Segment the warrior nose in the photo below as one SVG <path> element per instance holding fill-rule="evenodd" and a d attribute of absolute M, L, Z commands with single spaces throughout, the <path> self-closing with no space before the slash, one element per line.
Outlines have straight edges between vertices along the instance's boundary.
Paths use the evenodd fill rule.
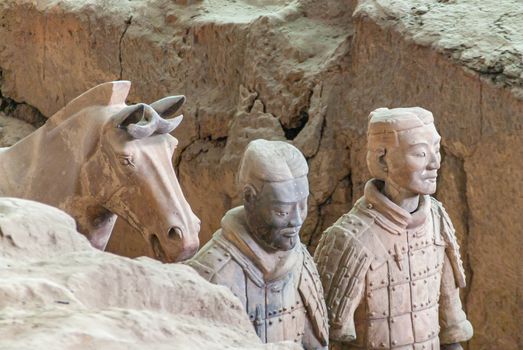
<path fill-rule="evenodd" d="M 293 211 L 291 215 L 292 215 L 291 219 L 289 221 L 289 226 L 293 227 L 297 227 L 302 225 L 303 224 L 303 220 L 298 209 L 297 209 Z"/>
<path fill-rule="evenodd" d="M 181 241 L 183 238 L 183 233 L 181 229 L 178 227 L 174 226 L 170 228 L 168 232 L 168 238 L 172 240 L 176 240 Z"/>

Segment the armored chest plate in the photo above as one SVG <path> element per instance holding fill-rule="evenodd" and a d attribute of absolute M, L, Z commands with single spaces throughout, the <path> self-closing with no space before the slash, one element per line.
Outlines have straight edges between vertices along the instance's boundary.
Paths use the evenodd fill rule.
<path fill-rule="evenodd" d="M 247 309 L 250 319 L 254 326 L 259 337 L 265 342 L 277 342 L 287 340 L 293 341 L 301 343 L 305 326 L 306 315 L 305 308 L 297 287 L 298 282 L 293 274 L 289 273 L 281 279 L 277 280 L 260 287 L 247 279 L 247 298 L 248 302 Z"/>
<path fill-rule="evenodd" d="M 377 234 L 388 254 L 380 266 L 371 267 L 366 276 L 365 301 L 365 319 L 367 339 L 366 344 L 367 349 L 415 349 L 418 343 L 421 348 L 431 349 L 438 340 L 439 327 L 438 310 L 442 269 L 445 251 L 445 247 L 433 238 L 430 222 L 416 231 L 407 230 L 401 235 L 392 235 L 385 231 L 378 230 Z"/>

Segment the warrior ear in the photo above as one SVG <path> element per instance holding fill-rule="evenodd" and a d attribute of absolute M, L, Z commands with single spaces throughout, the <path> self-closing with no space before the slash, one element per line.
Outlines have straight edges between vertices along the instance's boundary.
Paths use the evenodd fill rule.
<path fill-rule="evenodd" d="M 388 169 L 386 157 L 387 153 L 385 148 L 380 147 L 374 150 L 369 150 L 367 153 L 367 165 L 372 177 L 381 180 L 385 180 L 387 176 Z"/>
<path fill-rule="evenodd" d="M 248 184 L 244 186 L 242 194 L 245 207 L 249 209 L 253 207 L 257 197 L 257 192 L 255 188 L 250 184 Z"/>
<path fill-rule="evenodd" d="M 165 119 L 171 118 L 182 106 L 185 102 L 186 98 L 182 95 L 177 96 L 172 96 L 166 97 L 150 104 L 150 105 L 159 115 L 161 117 Z"/>

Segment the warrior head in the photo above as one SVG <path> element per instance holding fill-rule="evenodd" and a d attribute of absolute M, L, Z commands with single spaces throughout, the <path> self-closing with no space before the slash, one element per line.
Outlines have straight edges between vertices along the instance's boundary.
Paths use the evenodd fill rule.
<path fill-rule="evenodd" d="M 436 191 L 436 184 L 437 172 L 440 166 L 441 157 L 440 152 L 440 136 L 435 128 L 433 116 L 431 112 L 419 107 L 409 108 L 379 108 L 369 114 L 367 164 L 372 176 L 385 182 L 384 193 L 390 197 L 410 197 L 419 195 L 432 194 Z"/>
<path fill-rule="evenodd" d="M 243 156 L 240 167 L 238 180 L 242 190 L 243 200 L 246 213 L 247 224 L 252 235 L 264 249 L 269 251 L 280 250 L 291 250 L 299 241 L 299 231 L 307 215 L 307 201 L 309 190 L 307 177 L 308 169 L 307 163 L 301 152 L 288 142 L 260 140 L 250 142 Z"/>

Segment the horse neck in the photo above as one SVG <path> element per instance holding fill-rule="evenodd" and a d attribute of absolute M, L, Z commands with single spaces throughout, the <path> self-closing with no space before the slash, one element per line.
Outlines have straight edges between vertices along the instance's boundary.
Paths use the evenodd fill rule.
<path fill-rule="evenodd" d="M 98 146 L 103 122 L 100 118 L 92 117 L 86 123 L 86 118 L 72 117 L 55 126 L 48 122 L 42 127 L 24 139 L 0 154 L 0 163 L 6 176 L 4 180 L 0 180 L 1 191 L 6 195 L 30 199 L 38 201 L 64 209 L 67 200 L 76 197 L 82 196 L 82 191 L 80 171 L 82 166 L 95 151 Z"/>

